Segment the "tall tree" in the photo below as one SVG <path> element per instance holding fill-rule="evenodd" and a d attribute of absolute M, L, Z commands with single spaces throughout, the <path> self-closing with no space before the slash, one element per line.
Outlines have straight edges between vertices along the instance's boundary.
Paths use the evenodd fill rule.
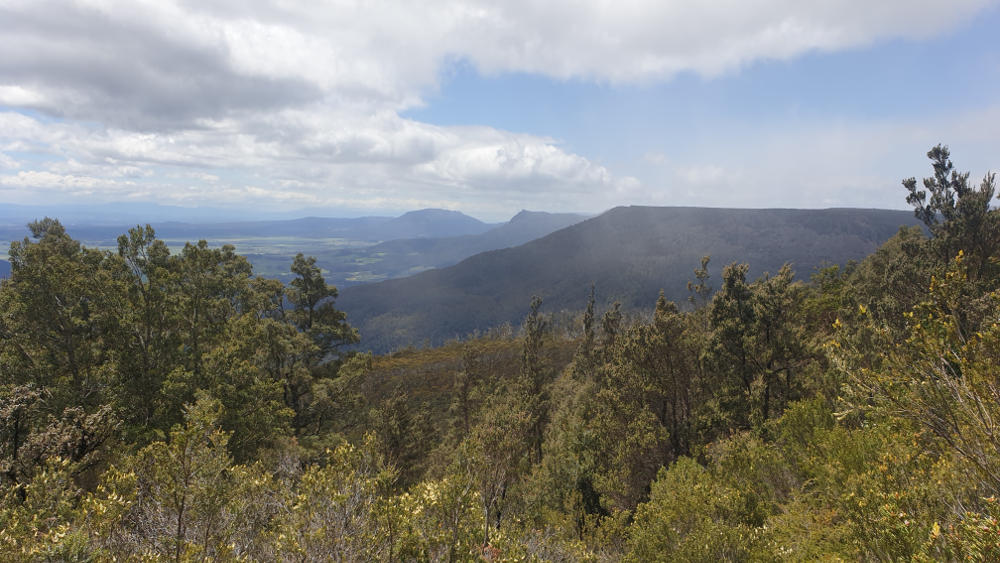
<path fill-rule="evenodd" d="M 529 449 L 536 464 L 541 460 L 544 428 L 548 421 L 549 400 L 548 389 L 551 373 L 542 356 L 542 346 L 548 323 L 546 319 L 540 312 L 542 299 L 536 296 L 532 298 L 529 313 L 525 319 L 521 366 L 521 370 L 518 382 L 519 390 L 531 420 L 531 428 L 529 440 Z"/>
<path fill-rule="evenodd" d="M 150 225 L 133 228 L 118 238 L 118 251 L 113 272 L 116 281 L 121 287 L 121 298 L 115 311 L 114 336 L 115 342 L 119 393 L 115 396 L 120 410 L 133 427 L 142 427 L 153 424 L 159 392 L 168 373 L 178 364 L 180 344 L 176 312 L 175 286 L 178 281 L 172 270 L 169 250 L 163 241 L 156 239 L 155 232 Z"/>
<path fill-rule="evenodd" d="M 595 287 L 592 283 L 587 304 L 582 319 L 583 336 L 575 358 L 574 369 L 579 375 L 588 375 L 593 370 L 595 362 L 595 348 L 596 344 L 595 339 Z"/>
<path fill-rule="evenodd" d="M 294 308 L 286 314 L 301 331 L 310 336 L 316 345 L 317 351 L 315 361 L 319 362 L 330 359 L 339 346 L 359 342 L 359 335 L 347 322 L 345 313 L 336 309 L 334 303 L 338 293 L 337 288 L 326 283 L 314 257 L 306 257 L 300 253 L 294 259 L 291 270 L 297 276 L 290 284 L 287 295 Z"/>
<path fill-rule="evenodd" d="M 111 282 L 106 262 L 107 253 L 84 248 L 69 236 L 58 220 L 46 219 L 28 224 L 34 239 L 12 242 L 9 253 L 12 271 L 11 278 L 4 283 L 0 303 L 3 313 L 0 328 L 4 353 L 0 354 L 0 373 L 6 382 L 21 383 L 32 382 L 52 389 L 61 403 L 96 405 L 102 402 L 111 360 L 108 347 L 103 344 L 107 323 L 108 302 L 113 299 L 114 286 Z"/>
<path fill-rule="evenodd" d="M 695 277 L 697 281 L 688 281 L 687 288 L 690 294 L 688 298 L 689 302 L 699 308 L 707 305 L 711 297 L 712 289 L 708 282 L 710 275 L 708 271 L 708 265 L 711 257 L 707 255 L 702 257 L 699 268 L 694 270 Z"/>
<path fill-rule="evenodd" d="M 942 263 L 948 263 L 961 249 L 967 256 L 965 262 L 970 278 L 974 281 L 990 274 L 995 274 L 997 266 L 991 262 L 1000 248 L 1000 212 L 990 207 L 996 192 L 995 173 L 987 173 L 977 188 L 969 184 L 969 172 L 959 173 L 951 162 L 949 147 L 938 144 L 926 154 L 932 162 L 934 176 L 923 179 L 923 189 L 919 189 L 915 178 L 911 177 L 902 182 L 908 193 L 906 200 L 914 207 L 915 214 L 927 227 L 933 236 L 933 245 Z"/>
<path fill-rule="evenodd" d="M 712 337 L 709 354 L 717 380 L 717 391 L 723 423 L 739 428 L 758 426 L 772 416 L 780 413 L 786 403 L 797 395 L 796 373 L 811 359 L 805 348 L 804 338 L 794 316 L 802 299 L 801 285 L 793 282 L 794 274 L 787 264 L 774 276 L 767 275 L 751 284 L 746 282 L 747 264 L 733 264 L 723 270 L 723 286 L 713 299 L 711 313 Z"/>

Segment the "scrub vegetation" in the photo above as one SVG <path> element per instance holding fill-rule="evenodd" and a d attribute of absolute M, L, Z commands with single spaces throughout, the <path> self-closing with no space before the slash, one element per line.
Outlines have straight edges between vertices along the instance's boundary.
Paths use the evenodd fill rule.
<path fill-rule="evenodd" d="M 11 276 L 0 283 L 0 557 L 7 561 L 194 560 L 341 561 L 990 560 L 1000 558 L 1000 218 L 992 174 L 976 184 L 954 170 L 946 147 L 931 149 L 932 177 L 903 182 L 922 227 L 906 227 L 862 261 L 827 267 L 801 282 L 788 266 L 755 277 L 741 260 L 718 268 L 711 257 L 692 262 L 686 300 L 678 304 L 661 295 L 636 317 L 617 305 L 599 306 L 592 288 L 583 310 L 572 316 L 547 315 L 542 299 L 528 299 L 520 328 L 504 324 L 465 340 L 378 356 L 346 350 L 358 339 L 314 259 L 298 255 L 289 284 L 255 276 L 249 263 L 230 248 L 191 243 L 173 255 L 148 226 L 122 235 L 116 252 L 85 248 L 52 219 L 30 224 L 31 237 L 10 245 Z"/>

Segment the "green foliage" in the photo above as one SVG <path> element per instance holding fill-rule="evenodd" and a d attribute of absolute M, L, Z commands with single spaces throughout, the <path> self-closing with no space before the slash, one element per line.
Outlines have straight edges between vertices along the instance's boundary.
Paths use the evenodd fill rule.
<path fill-rule="evenodd" d="M 300 252 L 294 259 L 291 270 L 297 276 L 291 281 L 288 296 L 294 308 L 286 313 L 294 325 L 312 339 L 316 347 L 317 360 L 327 359 L 334 354 L 339 346 L 359 342 L 358 332 L 347 324 L 345 314 L 334 307 L 334 300 L 339 293 L 334 286 L 327 285 L 314 257 L 305 258 Z"/>
<path fill-rule="evenodd" d="M 542 454 L 543 431 L 548 422 L 550 403 L 548 386 L 551 378 L 551 372 L 544 362 L 541 352 L 545 335 L 548 329 L 548 322 L 540 312 L 542 300 L 536 296 L 531 301 L 529 314 L 525 319 L 523 327 L 524 334 L 520 376 L 515 391 L 519 396 L 531 421 L 531 428 L 529 438 L 529 451 L 535 463 L 541 462 Z"/>
<path fill-rule="evenodd" d="M 904 180 L 903 185 L 909 192 L 906 199 L 915 209 L 915 216 L 925 224 L 933 236 L 932 245 L 939 258 L 946 261 L 961 251 L 968 255 L 967 267 L 971 279 L 976 280 L 997 274 L 996 264 L 990 262 L 1000 249 L 1000 216 L 990 207 L 996 192 L 995 173 L 986 174 L 979 187 L 969 186 L 969 173 L 960 173 L 953 168 L 948 147 L 939 144 L 931 149 L 926 155 L 932 162 L 934 175 L 923 180 L 924 189 L 918 189 L 915 177 Z"/>
<path fill-rule="evenodd" d="M 483 517 L 483 544 L 489 545 L 491 528 L 498 528 L 503 519 L 508 490 L 522 474 L 522 462 L 530 444 L 531 434 L 535 421 L 529 412 L 515 403 L 498 400 L 485 408 L 479 423 L 474 429 L 467 442 L 467 465 L 470 476 L 478 491 Z"/>
<path fill-rule="evenodd" d="M 693 310 L 681 310 L 662 293 L 651 311 L 637 316 L 612 304 L 599 322 L 593 287 L 584 313 L 542 314 L 536 297 L 517 339 L 509 326 L 467 341 L 383 356 L 341 353 L 341 345 L 357 341 L 314 260 L 297 256 L 291 287 L 257 277 L 231 247 L 211 248 L 204 241 L 172 256 L 150 227 L 129 230 L 114 253 L 85 249 L 49 218 L 31 225 L 32 238 L 12 244 L 12 278 L 0 284 L 0 559 L 13 561 L 196 560 L 326 561 L 992 560 L 998 558 L 1000 436 L 1000 290 L 997 283 L 992 176 L 976 190 L 952 170 L 946 149 L 934 148 L 935 176 L 909 194 L 929 232 L 906 228 L 863 262 L 819 270 L 808 284 L 795 281 L 789 266 L 751 282 L 749 265 L 734 263 L 723 270 L 719 291 L 710 300 L 706 257 L 690 285 Z"/>
<path fill-rule="evenodd" d="M 691 304 L 701 307 L 705 306 L 709 301 L 712 293 L 712 289 L 708 282 L 710 275 L 708 271 L 708 265 L 710 261 L 710 256 L 702 256 L 700 267 L 694 270 L 695 277 L 698 282 L 688 281 L 687 288 L 690 293 L 688 299 Z"/>
<path fill-rule="evenodd" d="M 425 480 L 403 495 L 390 499 L 391 509 L 399 519 L 400 536 L 397 557 L 405 560 L 462 561 L 475 559 L 484 542 L 483 536 L 484 524 L 474 485 L 467 476 L 458 471 L 438 480 Z"/>
<path fill-rule="evenodd" d="M 136 487 L 140 492 L 126 521 L 137 527 L 137 534 L 157 538 L 148 549 L 161 557 L 177 560 L 199 557 L 226 557 L 228 530 L 241 515 L 228 509 L 232 486 L 229 474 L 232 462 L 226 446 L 230 436 L 216 425 L 222 411 L 220 402 L 203 395 L 186 410 L 184 424 L 175 426 L 171 431 L 167 442 L 154 442 L 138 452 L 130 468 L 137 476 Z"/>
<path fill-rule="evenodd" d="M 631 530 L 628 553 L 624 559 L 631 561 L 685 560 L 690 561 L 731 560 L 747 560 L 761 541 L 760 533 L 742 521 L 742 509 L 738 491 L 717 482 L 708 471 L 689 458 L 682 458 L 668 470 L 662 470 L 653 484 L 649 502 L 638 506 Z"/>
<path fill-rule="evenodd" d="M 90 560 L 90 553 L 86 541 L 75 532 L 72 526 L 73 508 L 79 492 L 73 484 L 70 475 L 70 463 L 66 460 L 52 459 L 21 487 L 6 490 L 0 508 L 0 557 L 8 561 L 71 560 Z"/>
<path fill-rule="evenodd" d="M 15 241 L 11 248 L 12 275 L 0 292 L 4 313 L 0 322 L 0 385 L 17 395 L 29 382 L 44 400 L 31 416 L 11 402 L 8 457 L 26 460 L 22 442 L 45 424 L 45 417 L 77 420 L 79 446 L 68 456 L 76 463 L 103 444 L 120 427 L 124 441 L 141 445 L 156 439 L 182 419 L 182 408 L 200 389 L 219 399 L 225 409 L 220 422 L 235 436 L 229 447 L 239 460 L 252 459 L 261 448 L 270 449 L 290 434 L 320 431 L 319 417 L 330 410 L 331 390 L 324 380 L 336 375 L 336 369 L 318 364 L 341 343 L 356 341 L 356 334 L 332 305 L 336 290 L 325 284 L 310 260 L 299 257 L 295 266 L 302 277 L 287 291 L 280 283 L 253 278 L 249 263 L 229 246 L 211 249 L 205 241 L 186 245 L 180 253 L 172 256 L 150 227 L 136 228 L 119 237 L 117 254 L 87 249 L 69 237 L 58 221 L 48 219 L 30 225 L 34 240 Z M 282 314 L 286 294 L 298 305 L 286 316 Z M 51 451 L 29 462 L 30 466 L 58 452 Z"/>
<path fill-rule="evenodd" d="M 379 559 L 393 546 L 383 541 L 382 530 L 383 493 L 395 477 L 393 473 L 374 452 L 373 444 L 370 440 L 360 448 L 345 444 L 328 453 L 324 464 L 310 466 L 303 473 L 289 500 L 284 503 L 274 529 L 276 549 L 290 559 L 307 560 L 333 559 L 354 561 Z"/>
<path fill-rule="evenodd" d="M 803 293 L 801 284 L 794 282 L 792 270 L 786 264 L 774 278 L 768 275 L 752 283 L 746 281 L 747 264 L 733 264 L 723 269 L 723 285 L 713 299 L 710 314 L 712 337 L 707 356 L 717 375 L 716 383 L 721 391 L 717 425 L 725 425 L 731 428 L 759 428 L 771 417 L 782 412 L 784 406 L 801 395 L 801 383 L 798 376 L 812 359 L 797 313 L 801 308 Z"/>

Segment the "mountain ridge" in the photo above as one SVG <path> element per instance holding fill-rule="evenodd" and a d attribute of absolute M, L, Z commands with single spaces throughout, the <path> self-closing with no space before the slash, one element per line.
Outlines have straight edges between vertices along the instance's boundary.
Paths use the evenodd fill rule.
<path fill-rule="evenodd" d="M 169 221 L 137 221 L 131 224 L 121 220 L 116 224 L 97 223 L 91 224 L 66 224 L 75 236 L 82 239 L 99 238 L 112 240 L 137 224 L 152 224 L 160 238 L 186 238 L 192 241 L 230 236 L 264 235 L 269 236 L 295 236 L 305 238 L 320 238 L 341 237 L 353 240 L 375 242 L 405 238 L 444 236 L 457 236 L 483 233 L 497 226 L 456 211 L 433 209 L 425 209 L 408 212 L 396 217 L 371 216 L 348 218 L 307 216 L 298 218 L 255 221 L 223 221 L 212 223 Z M 25 224 L 0 226 L 0 238 L 19 239 L 28 234 Z"/>
<path fill-rule="evenodd" d="M 722 267 L 734 261 L 748 261 L 752 278 L 777 270 L 788 261 L 802 278 L 818 266 L 863 259 L 902 227 L 918 224 L 911 211 L 841 208 L 818 210 L 776 209 L 740 209 L 630 206 L 617 208 L 516 247 L 485 252 L 470 257 L 450 267 L 427 271 L 410 277 L 345 288 L 337 304 L 362 334 L 362 345 L 380 352 L 425 341 L 434 344 L 506 322 L 519 323 L 533 294 L 544 298 L 546 310 L 582 310 L 591 282 L 604 302 L 619 300 L 626 308 L 650 306 L 661 288 L 670 300 L 683 301 L 687 295 L 686 284 L 703 255 L 711 255 L 711 282 L 718 282 Z"/>

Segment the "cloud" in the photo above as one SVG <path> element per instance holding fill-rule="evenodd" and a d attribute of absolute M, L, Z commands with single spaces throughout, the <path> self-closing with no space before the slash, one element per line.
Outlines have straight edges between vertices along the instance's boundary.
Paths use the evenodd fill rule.
<path fill-rule="evenodd" d="M 16 169 L 21 167 L 21 163 L 7 155 L 0 151 L 0 168 Z"/>
<path fill-rule="evenodd" d="M 447 0 L 325 3 L 253 0 L 3 0 L 0 9 L 0 106 L 18 110 L 0 113 L 0 164 L 7 172 L 0 180 L 7 189 L 50 190 L 112 198 L 128 196 L 218 204 L 328 205 L 357 207 L 438 205 L 500 215 L 507 206 L 552 208 L 640 193 L 637 179 L 615 174 L 603 164 L 565 149 L 559 140 L 483 127 L 441 127 L 400 117 L 404 110 L 422 104 L 449 65 L 462 60 L 484 73 L 520 72 L 613 83 L 661 80 L 685 70 L 711 76 L 763 59 L 784 59 L 815 50 L 847 49 L 897 37 L 923 37 L 951 30 L 990 3 L 985 0 L 958 0 L 914 7 L 911 1 L 862 2 L 858 0 L 726 2 L 643 0 L 458 2 Z"/>
<path fill-rule="evenodd" d="M 197 1 L 7 0 L 0 9 L 0 103 L 137 128 L 189 124 L 197 118 L 217 119 L 250 111 L 272 110 L 321 102 L 342 107 L 399 109 L 417 104 L 449 60 L 466 59 L 485 72 L 532 72 L 559 78 L 579 77 L 610 81 L 628 81 L 661 78 L 686 70 L 712 75 L 760 59 L 785 59 L 808 51 L 850 48 L 893 37 L 921 37 L 951 29 L 990 3 L 985 0 L 958 0 L 915 7 L 909 0 L 803 2 L 792 0 L 768 0 L 753 2 L 691 2 L 679 0 L 549 1 L 511 0 L 504 2 L 434 0 L 340 3 L 202 0 Z"/>
<path fill-rule="evenodd" d="M 892 0 L 875 3 L 850 0 L 807 2 L 792 0 L 766 0 L 753 2 L 623 1 L 572 2 L 568 0 L 541 3 L 525 0 L 484 4 L 467 23 L 458 50 L 483 69 L 498 71 L 526 71 L 561 77 L 582 77 L 613 81 L 624 81 L 663 77 L 683 70 L 713 75 L 759 59 L 785 59 L 813 50 L 829 51 L 862 46 L 891 37 L 921 38 L 950 29 L 991 3 L 985 0 L 966 0 L 936 5 L 921 2 L 919 9 L 907 0 Z"/>
<path fill-rule="evenodd" d="M 119 197 L 123 189 L 154 196 L 161 202 L 254 205 L 349 207 L 353 208 L 404 207 L 400 201 L 421 206 L 459 207 L 497 217 L 521 203 L 544 207 L 554 199 L 610 189 L 628 179 L 616 179 L 607 169 L 562 149 L 551 139 L 484 128 L 441 127 L 405 119 L 393 113 L 367 118 L 329 115 L 307 126 L 304 115 L 271 116 L 268 120 L 295 125 L 294 131 L 276 137 L 274 130 L 253 120 L 160 134 L 107 128 L 90 130 L 69 122 L 45 123 L 21 114 L 0 113 L 0 147 L 23 135 L 31 136 L 35 152 L 70 157 L 41 163 L 43 168 L 0 176 L 0 184 L 29 190 L 64 191 L 66 195 L 104 194 Z"/>
<path fill-rule="evenodd" d="M 925 152 L 938 143 L 949 144 L 956 169 L 971 172 L 973 181 L 978 182 L 988 170 L 996 170 L 1000 164 L 994 151 L 1000 126 L 1000 105 L 940 117 L 882 120 L 817 119 L 789 126 L 785 124 L 765 133 L 755 128 L 733 128 L 724 132 L 726 139 L 719 139 L 711 155 L 697 154 L 692 162 L 672 164 L 664 159 L 646 179 L 647 190 L 634 201 L 652 205 L 706 205 L 724 207 L 780 207 L 803 208 L 843 207 L 908 208 L 901 182 L 904 177 L 926 177 L 933 173 Z"/>

